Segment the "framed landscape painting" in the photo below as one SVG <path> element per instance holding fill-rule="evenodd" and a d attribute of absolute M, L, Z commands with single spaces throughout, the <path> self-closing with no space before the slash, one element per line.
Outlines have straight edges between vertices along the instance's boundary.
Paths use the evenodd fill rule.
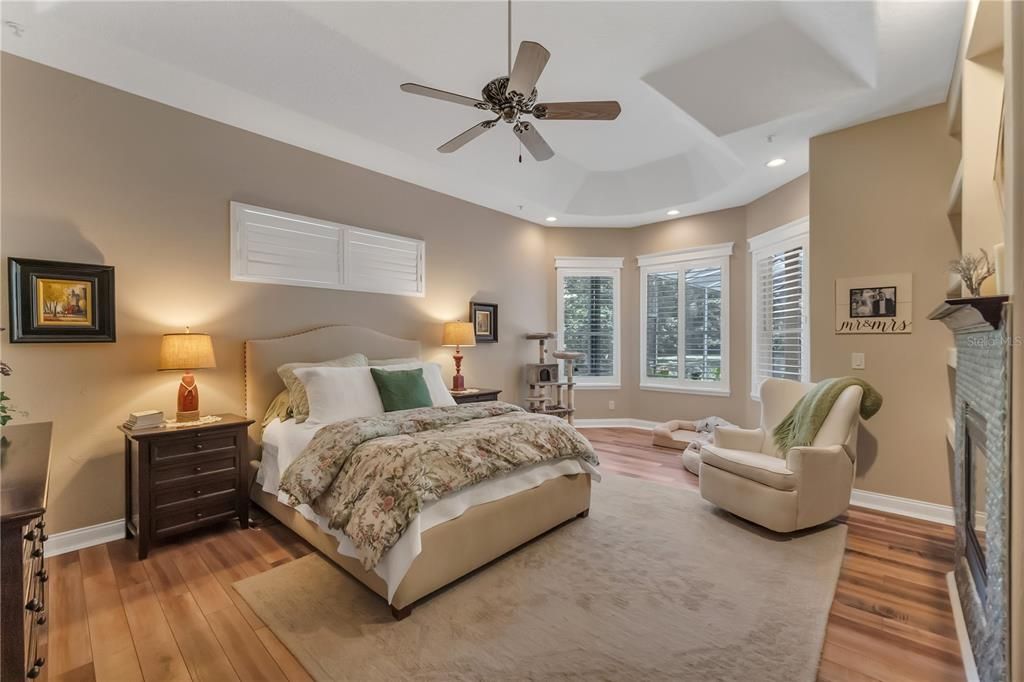
<path fill-rule="evenodd" d="M 114 296 L 114 268 L 109 266 L 16 258 L 8 258 L 9 280 L 10 341 L 14 343 L 57 342 L 112 342 L 116 340 Z"/>
<path fill-rule="evenodd" d="M 470 320 L 473 325 L 477 343 L 498 343 L 498 304 L 474 302 L 470 302 Z"/>

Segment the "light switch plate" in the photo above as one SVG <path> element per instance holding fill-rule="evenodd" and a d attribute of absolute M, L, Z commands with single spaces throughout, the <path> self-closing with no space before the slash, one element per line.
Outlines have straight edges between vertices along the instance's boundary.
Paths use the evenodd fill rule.
<path fill-rule="evenodd" d="M 862 353 L 855 352 L 851 354 L 851 369 L 865 369 L 865 355 L 866 354 Z"/>

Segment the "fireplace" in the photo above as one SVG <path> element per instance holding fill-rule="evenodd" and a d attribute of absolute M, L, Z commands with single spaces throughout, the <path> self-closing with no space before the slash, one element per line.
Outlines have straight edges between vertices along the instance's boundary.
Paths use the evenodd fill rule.
<path fill-rule="evenodd" d="M 986 420 L 980 413 L 972 409 L 969 403 L 964 403 L 963 464 L 963 489 L 961 493 L 965 503 L 960 524 L 964 529 L 965 539 L 964 556 L 980 601 L 984 604 L 987 600 L 987 569 L 985 553 L 985 539 L 987 464 L 989 457 L 987 449 Z"/>
<path fill-rule="evenodd" d="M 986 682 L 1006 679 L 1009 644 L 1009 443 L 1007 434 L 1010 393 L 1010 307 L 1007 296 L 947 300 L 928 317 L 944 322 L 953 333 L 957 352 L 953 413 L 956 421 L 951 474 L 956 535 L 952 598 L 959 607 L 979 679 Z"/>

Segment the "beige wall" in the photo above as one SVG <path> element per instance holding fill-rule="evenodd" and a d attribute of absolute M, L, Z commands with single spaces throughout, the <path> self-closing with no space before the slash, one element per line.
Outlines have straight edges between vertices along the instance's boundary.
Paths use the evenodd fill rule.
<path fill-rule="evenodd" d="M 945 298 L 946 266 L 960 251 L 944 214 L 950 185 L 959 157 L 958 143 L 947 135 L 945 106 L 933 106 L 817 137 L 811 140 L 810 163 L 812 379 L 852 374 L 868 379 L 884 396 L 885 406 L 861 431 L 856 488 L 949 505 L 950 501 L 948 452 L 945 440 L 946 419 L 951 416 L 950 380 L 945 369 L 946 349 L 952 345 L 952 337 L 942 324 L 926 320 L 927 314 Z M 834 282 L 837 277 L 911 272 L 913 276 L 913 334 L 887 336 L 834 334 Z M 850 370 L 850 353 L 863 352 L 866 356 L 866 370 Z"/>
<path fill-rule="evenodd" d="M 629 230 L 613 229 L 550 228 L 547 232 L 547 263 L 550 296 L 556 296 L 554 258 L 560 256 L 620 256 L 624 258 L 621 298 L 622 316 L 622 387 L 618 389 L 577 390 L 578 417 L 583 418 L 631 418 L 660 421 L 716 415 L 744 425 L 756 424 L 759 414 L 759 404 L 750 399 L 749 340 L 750 329 L 749 278 L 750 259 L 746 240 L 750 237 L 808 215 L 808 180 L 806 174 L 746 206 L 662 222 Z M 730 377 L 731 393 L 729 397 L 706 396 L 639 389 L 639 346 L 640 340 L 639 273 L 636 256 L 670 250 L 723 243 L 734 242 L 734 253 L 730 263 Z M 549 326 L 553 331 L 558 326 L 553 302 L 549 309 Z M 609 401 L 614 401 L 615 409 L 609 409 Z"/>
<path fill-rule="evenodd" d="M 450 349 L 438 349 L 442 320 L 465 319 L 470 298 L 500 304 L 501 343 L 465 350 L 467 383 L 503 387 L 512 401 L 521 382 L 521 365 L 535 356 L 521 334 L 546 327 L 548 302 L 543 228 L 436 193 L 4 54 L 2 58 L 2 255 L 115 265 L 116 269 L 118 341 L 112 344 L 7 344 L 5 333 L 2 354 L 16 371 L 2 386 L 31 421 L 55 421 L 54 459 L 51 482 L 51 528 L 58 532 L 122 517 L 122 443 L 115 427 L 131 410 L 153 408 L 174 411 L 176 374 L 156 372 L 160 334 L 188 325 L 213 335 L 219 368 L 199 374 L 204 412 L 242 411 L 242 340 L 273 336 L 328 323 L 363 325 L 400 337 L 421 339 L 427 357 L 440 359 L 446 375 L 451 372 Z M 233 282 L 229 279 L 228 201 L 235 200 L 427 240 L 427 297 L 415 298 Z"/>

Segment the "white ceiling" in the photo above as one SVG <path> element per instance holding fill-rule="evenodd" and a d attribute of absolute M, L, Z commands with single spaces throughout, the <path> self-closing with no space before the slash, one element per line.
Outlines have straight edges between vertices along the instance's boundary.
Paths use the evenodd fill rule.
<path fill-rule="evenodd" d="M 525 151 L 520 165 L 516 138 L 502 124 L 452 155 L 437 154 L 435 147 L 488 116 L 474 109 L 401 93 L 399 83 L 412 81 L 476 97 L 484 83 L 507 72 L 505 2 L 68 2 L 3 2 L 2 17 L 24 26 L 20 37 L 5 29 L 2 49 L 124 90 L 539 223 L 551 214 L 569 226 L 632 226 L 664 220 L 670 208 L 689 215 L 746 203 L 808 171 L 808 139 L 823 132 L 944 101 L 954 62 L 965 8 L 958 2 L 523 2 L 513 4 L 513 43 L 533 39 L 553 54 L 538 84 L 539 101 L 618 99 L 623 112 L 616 122 L 540 121 L 537 126 L 557 155 L 538 164 Z M 789 162 L 772 170 L 763 163 L 779 155 Z"/>

